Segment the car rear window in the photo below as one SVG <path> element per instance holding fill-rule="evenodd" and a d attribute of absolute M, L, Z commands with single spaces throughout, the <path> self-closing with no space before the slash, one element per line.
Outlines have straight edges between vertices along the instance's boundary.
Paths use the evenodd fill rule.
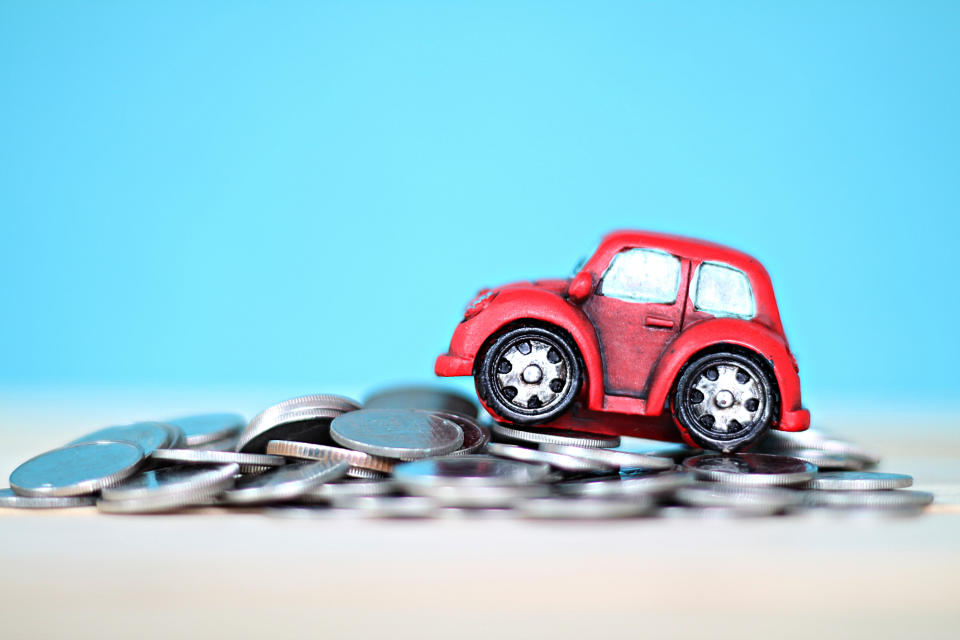
<path fill-rule="evenodd" d="M 623 251 L 615 256 L 604 274 L 600 293 L 604 295 L 635 302 L 672 303 L 676 301 L 680 278 L 680 261 L 672 255 L 658 250 L 636 248 Z"/>
<path fill-rule="evenodd" d="M 755 301 L 751 285 L 745 273 L 726 264 L 706 262 L 699 266 L 691 287 L 695 309 L 717 316 L 730 317 L 751 318 L 756 314 Z"/>

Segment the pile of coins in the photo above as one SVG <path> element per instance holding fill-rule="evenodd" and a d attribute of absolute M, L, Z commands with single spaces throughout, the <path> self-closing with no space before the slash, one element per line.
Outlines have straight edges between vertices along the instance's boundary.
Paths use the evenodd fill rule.
<path fill-rule="evenodd" d="M 93 506 L 105 513 L 161 513 L 201 507 L 267 507 L 272 514 L 305 515 L 347 514 L 378 517 L 499 516 L 550 519 L 598 519 L 693 515 L 772 516 L 821 510 L 915 514 L 933 501 L 931 493 L 909 490 L 911 476 L 867 470 L 879 464 L 878 456 L 856 445 L 813 430 L 801 433 L 772 432 L 749 453 L 725 455 L 691 449 L 686 445 L 480 422 L 476 403 L 458 394 L 431 388 L 399 388 L 378 392 L 362 404 L 338 395 L 308 395 L 268 407 L 248 423 L 238 414 L 213 414 L 108 427 L 24 462 L 10 475 L 10 489 L 0 489 L 0 508 L 54 508 Z"/>

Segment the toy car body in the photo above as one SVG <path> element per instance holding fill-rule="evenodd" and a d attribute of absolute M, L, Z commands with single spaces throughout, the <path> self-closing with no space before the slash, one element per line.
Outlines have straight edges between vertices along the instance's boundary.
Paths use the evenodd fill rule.
<path fill-rule="evenodd" d="M 569 426 L 563 419 L 572 409 L 591 418 L 577 422 L 576 428 L 600 433 L 647 434 L 630 428 L 631 418 L 669 416 L 684 440 L 697 446 L 731 452 L 749 445 L 768 428 L 799 432 L 809 427 L 809 412 L 802 407 L 797 362 L 788 348 L 769 275 L 758 261 L 736 250 L 708 242 L 652 232 L 620 231 L 607 235 L 597 249 L 572 278 L 518 283 L 481 291 L 469 305 L 452 338 L 449 351 L 436 359 L 435 371 L 438 376 L 473 376 L 481 403 L 499 421 L 524 425 Z M 670 438 L 670 434 L 662 429 L 652 437 Z"/>

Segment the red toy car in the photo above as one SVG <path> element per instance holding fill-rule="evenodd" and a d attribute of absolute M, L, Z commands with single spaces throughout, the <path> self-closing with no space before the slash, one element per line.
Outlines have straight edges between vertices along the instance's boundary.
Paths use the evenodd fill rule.
<path fill-rule="evenodd" d="M 468 307 L 451 340 L 449 352 L 436 358 L 435 373 L 440 376 L 473 376 L 481 403 L 498 421 L 523 425 L 538 425 L 609 434 L 676 439 L 678 434 L 691 445 L 730 452 L 746 447 L 769 428 L 799 432 L 809 427 L 810 413 L 802 407 L 797 364 L 787 344 L 769 276 L 758 261 L 740 252 L 708 242 L 652 232 L 620 231 L 609 234 L 573 278 L 517 283 L 481 291 Z"/>

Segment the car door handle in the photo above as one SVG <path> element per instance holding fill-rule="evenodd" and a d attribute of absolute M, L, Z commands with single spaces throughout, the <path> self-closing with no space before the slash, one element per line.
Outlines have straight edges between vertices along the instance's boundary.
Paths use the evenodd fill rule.
<path fill-rule="evenodd" d="M 645 319 L 645 325 L 649 327 L 664 328 L 668 328 L 672 329 L 675 325 L 674 321 L 670 318 L 654 315 L 648 315 Z"/>

